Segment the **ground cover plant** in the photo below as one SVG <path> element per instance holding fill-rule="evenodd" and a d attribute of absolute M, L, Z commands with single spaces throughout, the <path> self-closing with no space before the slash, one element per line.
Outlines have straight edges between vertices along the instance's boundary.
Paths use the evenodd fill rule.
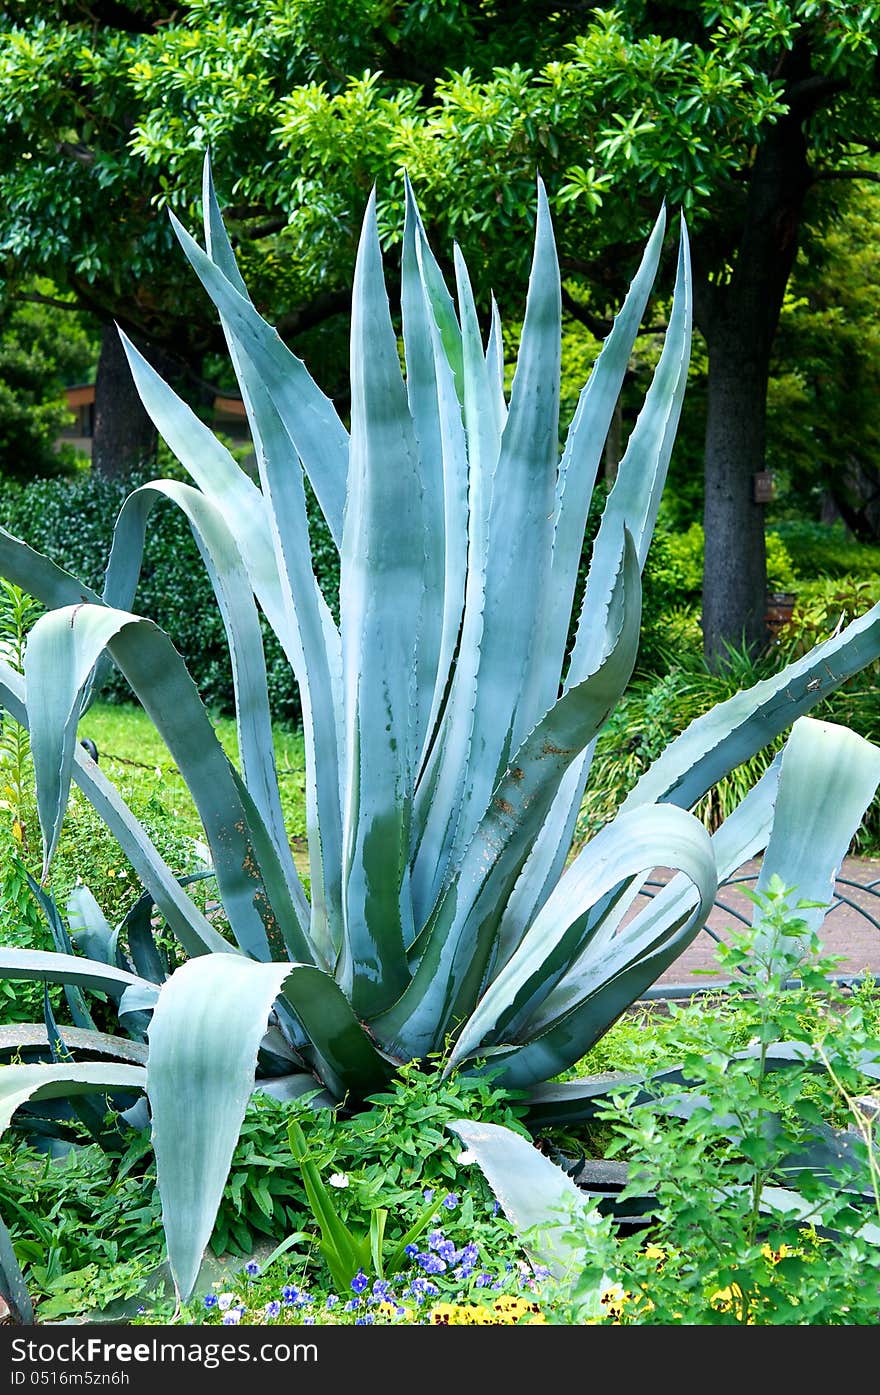
<path fill-rule="evenodd" d="M 404 376 L 384 283 L 373 199 L 367 207 L 353 292 L 351 430 L 248 299 L 206 175 L 204 250 L 177 224 L 180 243 L 219 310 L 249 414 L 259 470 L 258 486 L 130 344 L 127 353 L 146 407 L 197 486 L 158 480 L 133 492 L 119 513 L 102 596 L 2 529 L 0 571 L 48 607 L 29 637 L 23 674 L 0 666 L 0 694 L 12 717 L 29 727 L 46 875 L 58 847 L 72 778 L 111 829 L 188 959 L 168 976 L 146 920 L 123 954 L 113 928 L 90 901 L 77 955 L 62 920 L 52 919 L 57 952 L 0 951 L 0 973 L 13 980 L 63 983 L 76 1029 L 91 1031 L 90 994 L 118 1015 L 117 1061 L 74 1061 L 46 1011 L 51 1060 L 0 1069 L 0 1122 L 50 1131 L 55 1099 L 103 1133 L 104 1097 L 141 1128 L 149 1115 L 171 1270 L 181 1298 L 192 1293 L 255 1081 L 291 1098 L 318 1093 L 355 1111 L 409 1061 L 475 1072 L 488 1056 L 501 1085 L 526 1090 L 529 1125 L 581 1114 L 596 1098 L 592 1081 L 545 1084 L 580 1058 L 700 930 L 720 878 L 766 847 L 765 869 L 823 894 L 880 779 L 880 751 L 850 731 L 801 716 L 880 653 L 880 613 L 876 608 L 795 662 L 698 718 L 648 768 L 611 822 L 565 867 L 597 735 L 627 684 L 639 648 L 640 584 L 685 387 L 692 297 L 686 231 L 681 230 L 674 299 L 661 358 L 601 516 L 570 656 L 566 649 L 590 498 L 612 412 L 658 264 L 666 218 L 661 214 L 625 302 L 581 397 L 560 459 L 558 453 L 560 282 L 547 199 L 538 186 L 535 252 L 516 370 L 507 402 L 497 311 L 484 344 L 465 265 L 456 254 L 457 311 L 408 193 L 402 261 Z M 107 651 L 158 728 L 199 812 L 226 926 L 210 923 L 78 739 L 84 707 L 103 679 Z M 158 500 L 169 500 L 187 516 L 217 597 L 234 668 L 240 767 L 230 761 L 178 653 L 156 625 L 132 614 L 148 517 Z M 289 658 L 303 702 L 309 895 L 294 859 L 280 798 L 257 602 Z M 689 810 L 718 780 L 795 723 L 783 754 L 711 837 Z M 305 473 L 341 553 L 339 626 L 311 568 Z M 680 874 L 644 913 L 624 920 L 642 875 L 661 864 Z"/>

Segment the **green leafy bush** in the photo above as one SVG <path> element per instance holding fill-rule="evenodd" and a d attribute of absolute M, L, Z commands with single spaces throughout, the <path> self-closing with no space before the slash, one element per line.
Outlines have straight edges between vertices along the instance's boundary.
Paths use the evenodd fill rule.
<path fill-rule="evenodd" d="M 823 955 L 810 902 L 797 902 L 778 879 L 771 879 L 765 894 L 756 897 L 755 924 L 718 951 L 721 967 L 732 977 L 725 1010 L 713 1013 L 673 1012 L 667 1036 L 680 1066 L 673 1076 L 623 1080 L 611 1103 L 600 1105 L 595 1114 L 612 1132 L 607 1153 L 627 1163 L 627 1177 L 617 1207 L 636 1204 L 647 1228 L 628 1236 L 588 1198 L 574 1192 L 564 1173 L 503 1129 L 484 1129 L 481 1136 L 460 1120 L 452 1126 L 482 1168 L 533 1257 L 554 1267 L 541 1293 L 559 1321 L 644 1325 L 875 1325 L 880 1277 L 880 1125 L 857 1101 L 880 1075 L 880 1043 L 873 1014 L 828 984 L 835 961 Z"/>
<path fill-rule="evenodd" d="M 841 524 L 829 525 L 808 521 L 794 520 L 774 524 L 768 531 L 768 539 L 775 538 L 784 545 L 800 578 L 807 581 L 822 577 L 851 577 L 861 579 L 880 573 L 880 546 L 873 546 L 857 541 Z"/>

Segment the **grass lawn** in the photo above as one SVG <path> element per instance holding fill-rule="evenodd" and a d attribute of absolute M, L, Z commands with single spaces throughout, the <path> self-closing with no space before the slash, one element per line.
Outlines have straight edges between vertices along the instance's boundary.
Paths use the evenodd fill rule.
<path fill-rule="evenodd" d="M 79 736 L 92 739 L 98 750 L 101 769 L 116 783 L 147 798 L 159 792 L 182 832 L 194 837 L 201 837 L 201 827 L 195 807 L 184 782 L 149 717 L 139 706 L 95 702 L 81 720 Z M 305 837 L 305 764 L 302 732 L 278 726 L 273 733 L 283 812 L 292 842 Z M 235 720 L 227 717 L 217 717 L 212 719 L 218 736 L 231 759 L 238 761 L 238 747 Z"/>

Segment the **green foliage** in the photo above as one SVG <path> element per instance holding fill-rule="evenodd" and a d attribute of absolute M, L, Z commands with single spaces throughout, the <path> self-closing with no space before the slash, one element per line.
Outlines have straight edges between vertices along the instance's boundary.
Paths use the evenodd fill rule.
<path fill-rule="evenodd" d="M 41 1322 L 84 1314 L 140 1292 L 161 1259 L 160 1209 L 154 1179 L 121 1166 L 118 1159 L 94 1144 L 76 1147 L 58 1159 L 39 1154 L 20 1142 L 0 1144 L 0 1208 L 5 1216 Z"/>
<path fill-rule="evenodd" d="M 774 524 L 768 536 L 780 539 L 791 558 L 798 577 L 804 582 L 810 582 L 823 577 L 833 579 L 852 577 L 859 580 L 866 579 L 880 572 L 880 548 L 855 540 L 842 525 L 828 525 L 799 519 L 785 521 Z"/>
<path fill-rule="evenodd" d="M 679 1324 L 846 1325 L 874 1324 L 880 1267 L 880 1173 L 877 1126 L 854 1102 L 872 1084 L 861 1068 L 866 1057 L 878 1060 L 877 1020 L 830 988 L 825 975 L 833 965 L 791 905 L 791 893 L 776 883 L 760 901 L 758 926 L 720 951 L 720 963 L 737 978 L 735 1014 L 704 1015 L 700 1033 L 684 1030 L 679 1045 L 685 1085 L 694 1092 L 696 1107 L 680 1111 L 681 1085 L 657 1084 L 646 1103 L 624 1094 L 603 1115 L 615 1138 L 608 1152 L 627 1158 L 631 1179 L 621 1197 L 652 1196 L 649 1238 L 607 1240 L 606 1254 L 595 1257 L 615 1278 L 606 1300 L 606 1320 L 639 1325 Z M 767 1052 L 779 1040 L 802 1045 L 805 1060 L 770 1072 Z M 825 1146 L 828 1119 L 841 1123 L 848 1127 L 839 1156 Z M 577 1287 L 560 1312 L 564 1320 L 574 1320 L 578 1306 Z M 749 1051 L 740 1048 L 744 1029 L 749 1035 Z M 795 977 L 800 987 L 783 989 Z"/>

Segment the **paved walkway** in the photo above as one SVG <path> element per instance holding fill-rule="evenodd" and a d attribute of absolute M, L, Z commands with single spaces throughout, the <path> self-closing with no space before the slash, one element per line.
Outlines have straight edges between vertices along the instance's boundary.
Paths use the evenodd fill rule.
<path fill-rule="evenodd" d="M 838 898 L 843 897 L 827 915 L 822 930 L 822 939 L 828 953 L 843 956 L 838 972 L 853 976 L 867 970 L 880 980 L 880 859 L 845 858 L 836 888 Z M 659 979 L 658 983 L 706 985 L 725 976 L 719 971 L 709 977 L 693 977 L 694 970 L 716 969 L 715 942 L 702 930 L 692 944 Z M 750 916 L 753 905 L 735 885 L 727 885 L 719 891 L 718 903 L 709 920 L 709 928 L 723 937 L 730 927 L 743 928 L 724 906 Z M 757 860 L 744 865 L 737 875 L 757 877 L 760 865 Z M 859 911 L 859 906 L 878 922 L 877 927 Z M 875 894 L 858 889 L 876 883 Z M 656 880 L 667 879 L 658 872 Z"/>

